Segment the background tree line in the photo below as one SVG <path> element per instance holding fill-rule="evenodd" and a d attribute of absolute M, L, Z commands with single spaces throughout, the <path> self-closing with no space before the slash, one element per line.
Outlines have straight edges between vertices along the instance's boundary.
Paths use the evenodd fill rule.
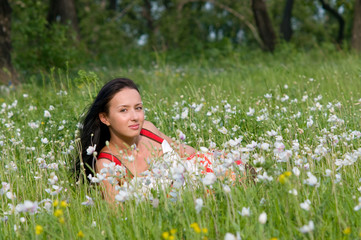
<path fill-rule="evenodd" d="M 16 72 L 31 72 L 52 67 L 65 67 L 66 63 L 73 66 L 95 62 L 123 64 L 128 64 L 152 52 L 171 52 L 178 58 L 195 57 L 200 54 L 213 56 L 243 49 L 251 50 L 258 49 L 271 52 L 289 45 L 298 49 L 309 49 L 334 46 L 338 49 L 361 51 L 361 0 L 242 0 L 238 1 L 230 0 L 61 0 L 0 0 L 0 65 L 2 69 L 0 76 L 3 82 L 7 81 L 10 75 L 16 77 Z"/>

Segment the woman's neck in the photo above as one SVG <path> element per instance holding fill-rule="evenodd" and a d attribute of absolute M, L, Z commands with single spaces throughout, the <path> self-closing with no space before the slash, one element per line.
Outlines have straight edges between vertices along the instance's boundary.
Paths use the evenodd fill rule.
<path fill-rule="evenodd" d="M 133 150 L 135 150 L 136 149 L 138 144 L 137 144 L 139 140 L 139 136 L 129 139 L 122 139 L 114 136 L 110 138 L 109 143 L 109 147 L 118 154 L 121 152 L 131 154 Z"/>

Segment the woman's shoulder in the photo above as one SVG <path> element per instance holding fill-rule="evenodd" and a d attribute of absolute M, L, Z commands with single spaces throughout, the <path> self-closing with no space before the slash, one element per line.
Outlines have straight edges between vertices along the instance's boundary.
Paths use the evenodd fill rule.
<path fill-rule="evenodd" d="M 161 135 L 161 132 L 160 131 L 152 122 L 145 120 L 143 125 L 143 129 L 144 128 L 154 133 L 154 134 Z"/>

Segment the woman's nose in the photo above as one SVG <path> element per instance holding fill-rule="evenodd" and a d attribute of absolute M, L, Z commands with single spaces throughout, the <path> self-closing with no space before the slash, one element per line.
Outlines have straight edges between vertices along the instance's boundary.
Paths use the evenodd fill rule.
<path fill-rule="evenodd" d="M 134 120 L 138 120 L 139 119 L 139 115 L 134 109 L 131 113 L 131 119 Z"/>

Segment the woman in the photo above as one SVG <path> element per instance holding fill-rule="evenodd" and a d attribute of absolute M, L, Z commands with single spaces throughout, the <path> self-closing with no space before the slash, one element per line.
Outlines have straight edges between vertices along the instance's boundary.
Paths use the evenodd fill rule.
<path fill-rule="evenodd" d="M 172 151 L 171 145 L 176 149 L 178 154 L 181 158 L 186 157 L 195 153 L 195 149 L 189 146 L 181 144 L 179 145 L 172 141 L 172 139 L 160 132 L 151 122 L 144 120 L 144 113 L 142 100 L 137 87 L 132 80 L 124 78 L 118 78 L 112 80 L 103 86 L 87 113 L 83 123 L 83 128 L 81 132 L 81 144 L 82 150 L 81 157 L 83 165 L 78 162 L 78 170 L 81 164 L 84 166 L 86 175 L 97 173 L 101 172 L 103 168 L 113 162 L 126 168 L 128 177 L 139 176 L 149 168 L 149 159 L 154 159 Z M 117 191 L 114 185 L 109 183 L 109 181 L 103 180 L 102 183 L 105 188 L 104 195 L 106 200 L 110 201 L 114 200 Z"/>

